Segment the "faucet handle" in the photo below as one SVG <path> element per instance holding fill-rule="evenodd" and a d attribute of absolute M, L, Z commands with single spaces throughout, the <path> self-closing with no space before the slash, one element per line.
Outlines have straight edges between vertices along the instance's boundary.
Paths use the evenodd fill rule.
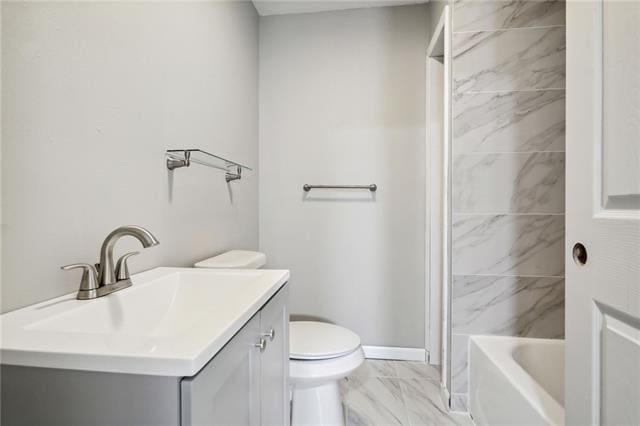
<path fill-rule="evenodd" d="M 117 281 L 125 280 L 130 278 L 130 275 L 127 262 L 128 258 L 139 254 L 138 250 L 133 252 L 130 252 L 125 254 L 119 258 L 116 264 L 115 272 Z"/>
<path fill-rule="evenodd" d="M 68 264 L 60 268 L 65 271 L 69 270 L 81 268 L 83 269 L 83 273 L 80 285 L 80 291 L 85 291 L 94 290 L 98 288 L 98 275 L 96 269 L 93 265 L 84 263 Z"/>

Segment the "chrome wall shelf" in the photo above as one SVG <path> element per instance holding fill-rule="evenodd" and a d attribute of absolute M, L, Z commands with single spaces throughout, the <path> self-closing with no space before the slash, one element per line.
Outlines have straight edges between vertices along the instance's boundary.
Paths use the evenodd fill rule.
<path fill-rule="evenodd" d="M 215 168 L 225 171 L 225 178 L 227 182 L 240 179 L 242 174 L 243 169 L 251 171 L 251 168 L 200 149 L 172 149 L 166 151 L 167 158 L 166 163 L 168 169 L 172 170 L 183 167 L 188 167 L 193 163 Z"/>

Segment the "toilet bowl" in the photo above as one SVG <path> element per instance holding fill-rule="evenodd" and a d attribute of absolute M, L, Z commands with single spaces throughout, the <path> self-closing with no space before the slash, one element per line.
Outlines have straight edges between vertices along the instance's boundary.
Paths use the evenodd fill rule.
<path fill-rule="evenodd" d="M 344 416 L 339 389 L 339 381 L 349 375 L 363 363 L 364 355 L 358 335 L 347 329 L 336 325 L 313 321 L 291 321 L 290 326 L 290 359 L 289 363 L 291 394 L 292 399 L 291 422 L 293 426 L 312 425 L 344 425 Z M 193 266 L 204 268 L 213 268 L 258 269 L 266 264 L 266 256 L 262 253 L 250 251 L 233 250 L 199 262 Z"/>
<path fill-rule="evenodd" d="M 346 377 L 362 364 L 364 357 L 358 336 L 348 329 L 332 324 L 310 321 L 292 321 L 290 325 L 290 383 L 292 391 L 292 425 L 344 425 L 343 407 L 340 398 L 339 381 Z"/>

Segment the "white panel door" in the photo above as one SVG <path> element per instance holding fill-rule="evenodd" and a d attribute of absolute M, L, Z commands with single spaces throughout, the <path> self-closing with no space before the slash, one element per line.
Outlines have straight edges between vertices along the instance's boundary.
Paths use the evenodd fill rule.
<path fill-rule="evenodd" d="M 567 212 L 566 319 L 566 377 L 565 399 L 567 425 L 640 425 L 640 1 L 568 1 L 567 6 Z"/>

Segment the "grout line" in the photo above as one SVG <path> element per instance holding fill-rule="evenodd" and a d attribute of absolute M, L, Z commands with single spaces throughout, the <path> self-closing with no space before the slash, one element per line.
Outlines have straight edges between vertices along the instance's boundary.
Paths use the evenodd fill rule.
<path fill-rule="evenodd" d="M 565 275 L 560 276 L 554 275 L 518 275 L 496 274 L 463 274 L 451 273 L 452 277 L 476 276 L 483 277 L 500 277 L 523 278 L 565 278 Z"/>
<path fill-rule="evenodd" d="M 567 152 L 565 151 L 549 150 L 551 151 L 476 151 L 456 153 L 452 153 L 454 157 L 457 156 L 469 156 L 492 155 L 504 154 L 515 155 L 530 155 L 552 153 L 560 154 L 564 154 Z"/>
<path fill-rule="evenodd" d="M 458 92 L 454 91 L 453 101 L 455 101 L 455 95 L 463 95 L 486 94 L 504 93 L 517 92 L 529 92 L 552 91 L 566 91 L 566 88 L 562 87 L 549 87 L 551 88 L 527 89 L 514 89 L 492 90 L 488 90 L 466 91 Z"/>
<path fill-rule="evenodd" d="M 411 380 L 411 379 L 424 380 L 434 383 L 439 383 L 439 379 L 418 375 L 404 376 L 400 376 L 399 370 L 396 367 L 401 364 L 410 364 L 419 363 L 435 369 L 436 368 L 426 362 L 415 361 L 395 360 L 373 359 L 368 359 L 364 362 L 379 361 L 391 363 L 391 368 L 393 369 L 394 375 L 391 376 L 387 375 L 378 375 L 376 374 L 368 376 L 350 375 L 355 377 L 376 378 L 392 379 Z"/>
<path fill-rule="evenodd" d="M 557 25 L 544 25 L 525 27 L 514 27 L 506 28 L 488 29 L 476 30 L 456 31 L 452 31 L 452 35 L 461 34 L 479 33 L 488 32 L 500 32 L 516 30 L 523 30 L 542 29 L 563 28 L 567 26 L 565 25 L 555 24 Z"/>
<path fill-rule="evenodd" d="M 400 378 L 399 375 L 399 371 L 396 363 L 391 362 L 390 365 L 393 370 L 394 374 L 395 374 L 395 378 Z"/>
<path fill-rule="evenodd" d="M 452 216 L 512 216 L 566 216 L 566 213 L 497 213 L 487 212 L 483 213 L 467 212 L 455 212 L 451 212 Z"/>
<path fill-rule="evenodd" d="M 399 381 L 402 380 L 398 378 L 398 385 L 400 389 L 400 391 L 404 413 L 407 423 L 410 426 L 412 425 L 411 420 L 409 415 L 409 411 L 407 401 L 407 397 L 403 384 Z"/>

